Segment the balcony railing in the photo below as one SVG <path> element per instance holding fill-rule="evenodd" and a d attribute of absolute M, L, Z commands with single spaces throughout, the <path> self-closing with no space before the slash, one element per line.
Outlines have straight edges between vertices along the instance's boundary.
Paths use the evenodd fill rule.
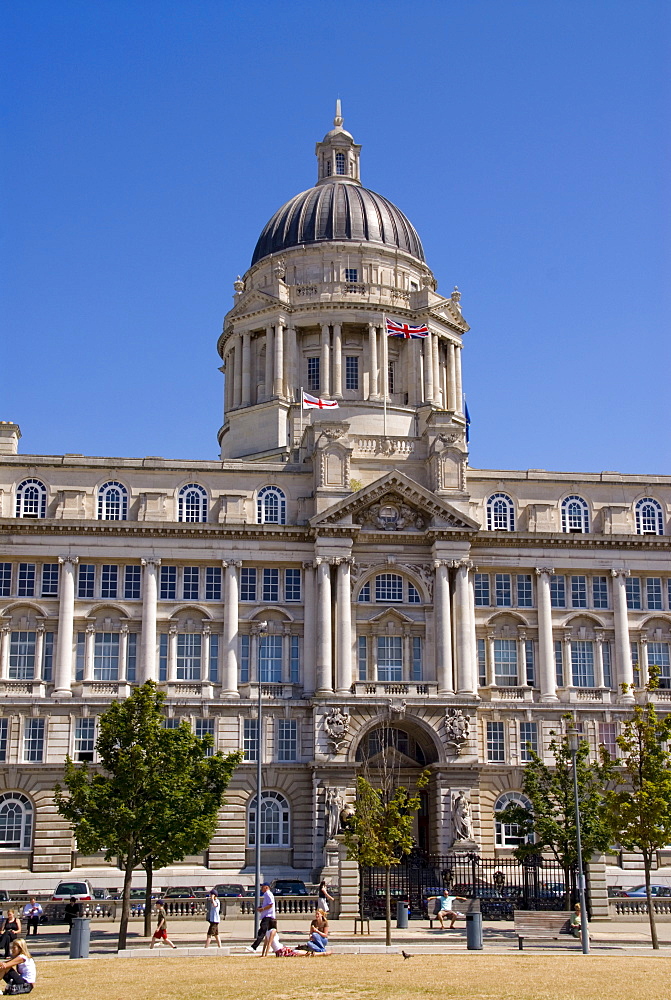
<path fill-rule="evenodd" d="M 437 683 L 414 681 L 402 682 L 358 681 L 353 684 L 351 689 L 353 694 L 358 695 L 378 697 L 383 696 L 424 697 L 437 695 Z"/>

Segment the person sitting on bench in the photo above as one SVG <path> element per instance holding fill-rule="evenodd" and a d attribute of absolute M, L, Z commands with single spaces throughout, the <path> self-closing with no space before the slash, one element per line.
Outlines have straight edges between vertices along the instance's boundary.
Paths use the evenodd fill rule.
<path fill-rule="evenodd" d="M 449 917 L 450 921 L 449 929 L 453 928 L 457 919 L 463 919 L 466 915 L 454 909 L 454 903 L 456 900 L 461 901 L 467 901 L 466 897 L 450 896 L 446 887 L 442 892 L 440 896 L 434 896 L 428 897 L 427 903 L 438 900 L 435 915 L 440 923 L 441 930 L 445 929 L 444 919 Z"/>

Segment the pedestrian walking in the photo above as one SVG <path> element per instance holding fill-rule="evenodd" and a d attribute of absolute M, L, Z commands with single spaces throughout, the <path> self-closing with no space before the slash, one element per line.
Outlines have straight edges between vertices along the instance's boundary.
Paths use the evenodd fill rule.
<path fill-rule="evenodd" d="M 31 897 L 29 902 L 24 906 L 22 915 L 26 925 L 26 938 L 30 935 L 31 927 L 33 930 L 33 935 L 37 936 L 38 927 L 43 914 L 43 907 L 36 901 L 34 897 Z"/>
<path fill-rule="evenodd" d="M 221 904 L 217 894 L 214 890 L 209 893 L 207 908 L 207 920 L 209 922 L 205 946 L 206 948 L 209 944 L 212 937 L 216 941 L 217 947 L 221 947 L 219 936 L 220 908 Z"/>
<path fill-rule="evenodd" d="M 173 949 L 177 947 L 167 936 L 167 923 L 166 912 L 162 903 L 159 900 L 156 907 L 157 925 L 150 944 L 150 949 L 153 949 L 155 944 L 164 941 Z"/>
<path fill-rule="evenodd" d="M 275 899 L 268 883 L 265 882 L 260 886 L 263 893 L 260 906 L 256 909 L 262 916 L 257 934 L 251 946 L 247 946 L 246 950 L 254 953 L 264 939 L 268 931 L 277 928 Z"/>
<path fill-rule="evenodd" d="M 318 908 L 322 910 L 325 914 L 329 912 L 329 902 L 333 902 L 333 897 L 329 894 L 326 880 L 324 878 L 320 883 L 318 891 Z"/>

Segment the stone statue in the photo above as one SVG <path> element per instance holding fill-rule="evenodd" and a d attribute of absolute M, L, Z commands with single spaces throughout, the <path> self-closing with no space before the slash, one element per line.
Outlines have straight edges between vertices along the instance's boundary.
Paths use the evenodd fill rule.
<path fill-rule="evenodd" d="M 341 813 L 344 803 L 338 788 L 329 786 L 326 790 L 325 803 L 325 842 L 332 840 L 338 834 L 340 827 L 340 819 Z"/>
<path fill-rule="evenodd" d="M 462 790 L 458 790 L 453 796 L 452 801 L 452 821 L 455 841 L 473 841 L 473 826 L 470 802 Z"/>

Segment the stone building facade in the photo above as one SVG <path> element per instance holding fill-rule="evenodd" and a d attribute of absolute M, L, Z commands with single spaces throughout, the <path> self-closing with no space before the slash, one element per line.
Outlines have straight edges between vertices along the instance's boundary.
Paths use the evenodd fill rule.
<path fill-rule="evenodd" d="M 671 477 L 470 469 L 465 424 L 460 354 L 469 336 L 458 293 L 440 294 L 416 232 L 401 210 L 360 183 L 360 148 L 345 129 L 338 109 L 333 128 L 317 146 L 318 183 L 283 206 L 261 233 L 249 270 L 234 283 L 234 301 L 217 344 L 226 377 L 219 461 L 21 455 L 18 424 L 0 423 L 0 862 L 4 875 L 53 881 L 57 873 L 88 871 L 101 884 L 118 884 L 118 873 L 77 853 L 68 828 L 55 814 L 51 796 L 67 751 L 77 760 L 93 760 L 97 716 L 135 684 L 154 678 L 166 694 L 167 726 L 185 718 L 221 750 L 244 747 L 247 759 L 236 774 L 214 839 L 204 857 L 188 859 L 201 882 L 244 873 L 252 861 L 256 827 L 255 762 L 260 748 L 264 785 L 260 822 L 264 872 L 314 876 L 332 863 L 338 810 L 353 799 L 355 773 L 388 744 L 401 778 L 411 786 L 424 766 L 432 773 L 415 829 L 419 846 L 438 853 L 473 844 L 486 855 L 510 854 L 516 831 L 495 826 L 494 809 L 519 792 L 528 743 L 542 752 L 569 711 L 596 752 L 600 742 L 611 748 L 631 704 L 651 696 L 663 709 L 671 704 L 671 563 L 669 556 Z M 657 694 L 621 693 L 621 683 L 643 685 L 651 662 L 662 672 Z M 387 337 L 385 318 L 429 330 L 425 338 Z M 339 406 L 303 410 L 302 391 Z M 255 708 L 259 683 L 263 701 L 261 748 L 257 745 Z"/>

